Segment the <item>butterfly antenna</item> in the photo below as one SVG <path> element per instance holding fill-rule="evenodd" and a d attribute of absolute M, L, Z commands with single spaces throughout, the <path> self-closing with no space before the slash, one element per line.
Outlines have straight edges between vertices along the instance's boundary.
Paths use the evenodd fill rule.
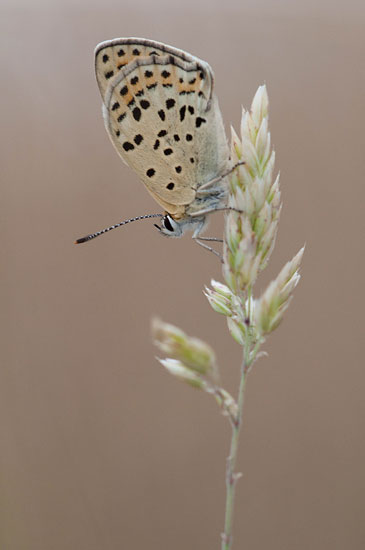
<path fill-rule="evenodd" d="M 102 230 L 78 239 L 76 240 L 74 244 L 78 244 L 82 243 L 87 242 L 105 233 L 109 232 L 109 231 L 127 224 L 131 222 L 158 217 L 162 218 L 164 214 L 150 214 L 146 215 L 135 217 L 118 223 Z"/>

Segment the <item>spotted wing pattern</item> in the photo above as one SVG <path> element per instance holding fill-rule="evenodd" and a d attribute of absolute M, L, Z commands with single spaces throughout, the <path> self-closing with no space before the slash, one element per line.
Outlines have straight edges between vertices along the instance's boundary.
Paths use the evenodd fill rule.
<path fill-rule="evenodd" d="M 186 207 L 194 201 L 198 187 L 225 171 L 228 160 L 228 150 L 221 116 L 217 101 L 213 93 L 213 72 L 208 64 L 180 50 L 158 43 L 141 39 L 128 38 L 104 42 L 97 47 L 95 57 L 96 74 L 104 105 L 103 110 L 105 124 L 112 142 L 123 160 L 136 171 L 142 181 L 158 203 L 168 212 L 173 215 L 183 214 Z"/>

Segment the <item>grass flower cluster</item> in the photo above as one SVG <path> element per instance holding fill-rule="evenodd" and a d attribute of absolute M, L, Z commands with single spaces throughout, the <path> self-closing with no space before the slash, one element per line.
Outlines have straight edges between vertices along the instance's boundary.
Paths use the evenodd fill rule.
<path fill-rule="evenodd" d="M 229 330 L 233 338 L 242 348 L 242 360 L 237 399 L 233 398 L 218 382 L 218 368 L 214 352 L 208 344 L 187 335 L 176 327 L 158 320 L 153 321 L 153 333 L 154 341 L 167 358 L 159 360 L 167 370 L 179 379 L 197 388 L 213 395 L 224 413 L 229 419 L 233 431 L 226 470 L 226 505 L 224 527 L 222 535 L 222 550 L 231 550 L 234 499 L 236 483 L 240 476 L 235 470 L 242 415 L 246 377 L 256 359 L 267 335 L 278 327 L 291 300 L 293 291 L 300 279 L 299 269 L 303 254 L 304 247 L 284 266 L 278 275 L 267 287 L 261 296 L 254 297 L 253 286 L 259 274 L 266 266 L 275 243 L 281 208 L 281 197 L 278 176 L 274 176 L 275 153 L 272 149 L 268 121 L 268 98 L 265 86 L 260 86 L 256 93 L 249 111 L 243 110 L 241 122 L 241 138 L 232 128 L 231 155 L 234 163 L 240 163 L 229 178 L 228 210 L 225 216 L 222 271 L 224 282 L 211 281 L 211 287 L 205 289 L 205 294 L 214 311 L 226 317 Z"/>

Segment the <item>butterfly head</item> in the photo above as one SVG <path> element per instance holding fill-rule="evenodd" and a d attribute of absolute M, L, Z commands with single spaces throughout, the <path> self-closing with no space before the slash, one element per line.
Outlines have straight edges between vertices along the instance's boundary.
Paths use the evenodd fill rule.
<path fill-rule="evenodd" d="M 175 219 L 168 213 L 161 217 L 161 226 L 154 224 L 161 234 L 168 237 L 176 237 L 174 238 L 182 237 L 186 231 L 190 230 L 194 230 L 194 234 L 198 234 L 203 228 L 206 222 L 205 217 L 194 218 L 189 216 L 177 219 Z"/>

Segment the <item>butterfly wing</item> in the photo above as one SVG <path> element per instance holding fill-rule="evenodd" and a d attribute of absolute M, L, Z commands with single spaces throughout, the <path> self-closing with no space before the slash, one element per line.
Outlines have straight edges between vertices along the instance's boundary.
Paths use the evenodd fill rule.
<path fill-rule="evenodd" d="M 208 64 L 180 50 L 158 43 L 141 39 L 130 38 L 104 42 L 97 47 L 95 60 L 96 74 L 104 105 L 103 110 L 105 124 L 111 140 L 122 159 L 135 170 L 156 201 L 171 214 L 183 213 L 185 207 L 194 201 L 198 187 L 225 171 L 228 160 L 228 149 L 220 111 L 213 90 L 213 72 Z"/>
<path fill-rule="evenodd" d="M 151 56 L 159 57 L 169 55 L 186 62 L 192 62 L 197 59 L 186 52 L 170 46 L 150 40 L 138 38 L 121 38 L 102 42 L 95 48 L 95 71 L 100 91 L 103 98 L 105 97 L 106 90 L 111 78 L 130 63 L 136 59 Z"/>

